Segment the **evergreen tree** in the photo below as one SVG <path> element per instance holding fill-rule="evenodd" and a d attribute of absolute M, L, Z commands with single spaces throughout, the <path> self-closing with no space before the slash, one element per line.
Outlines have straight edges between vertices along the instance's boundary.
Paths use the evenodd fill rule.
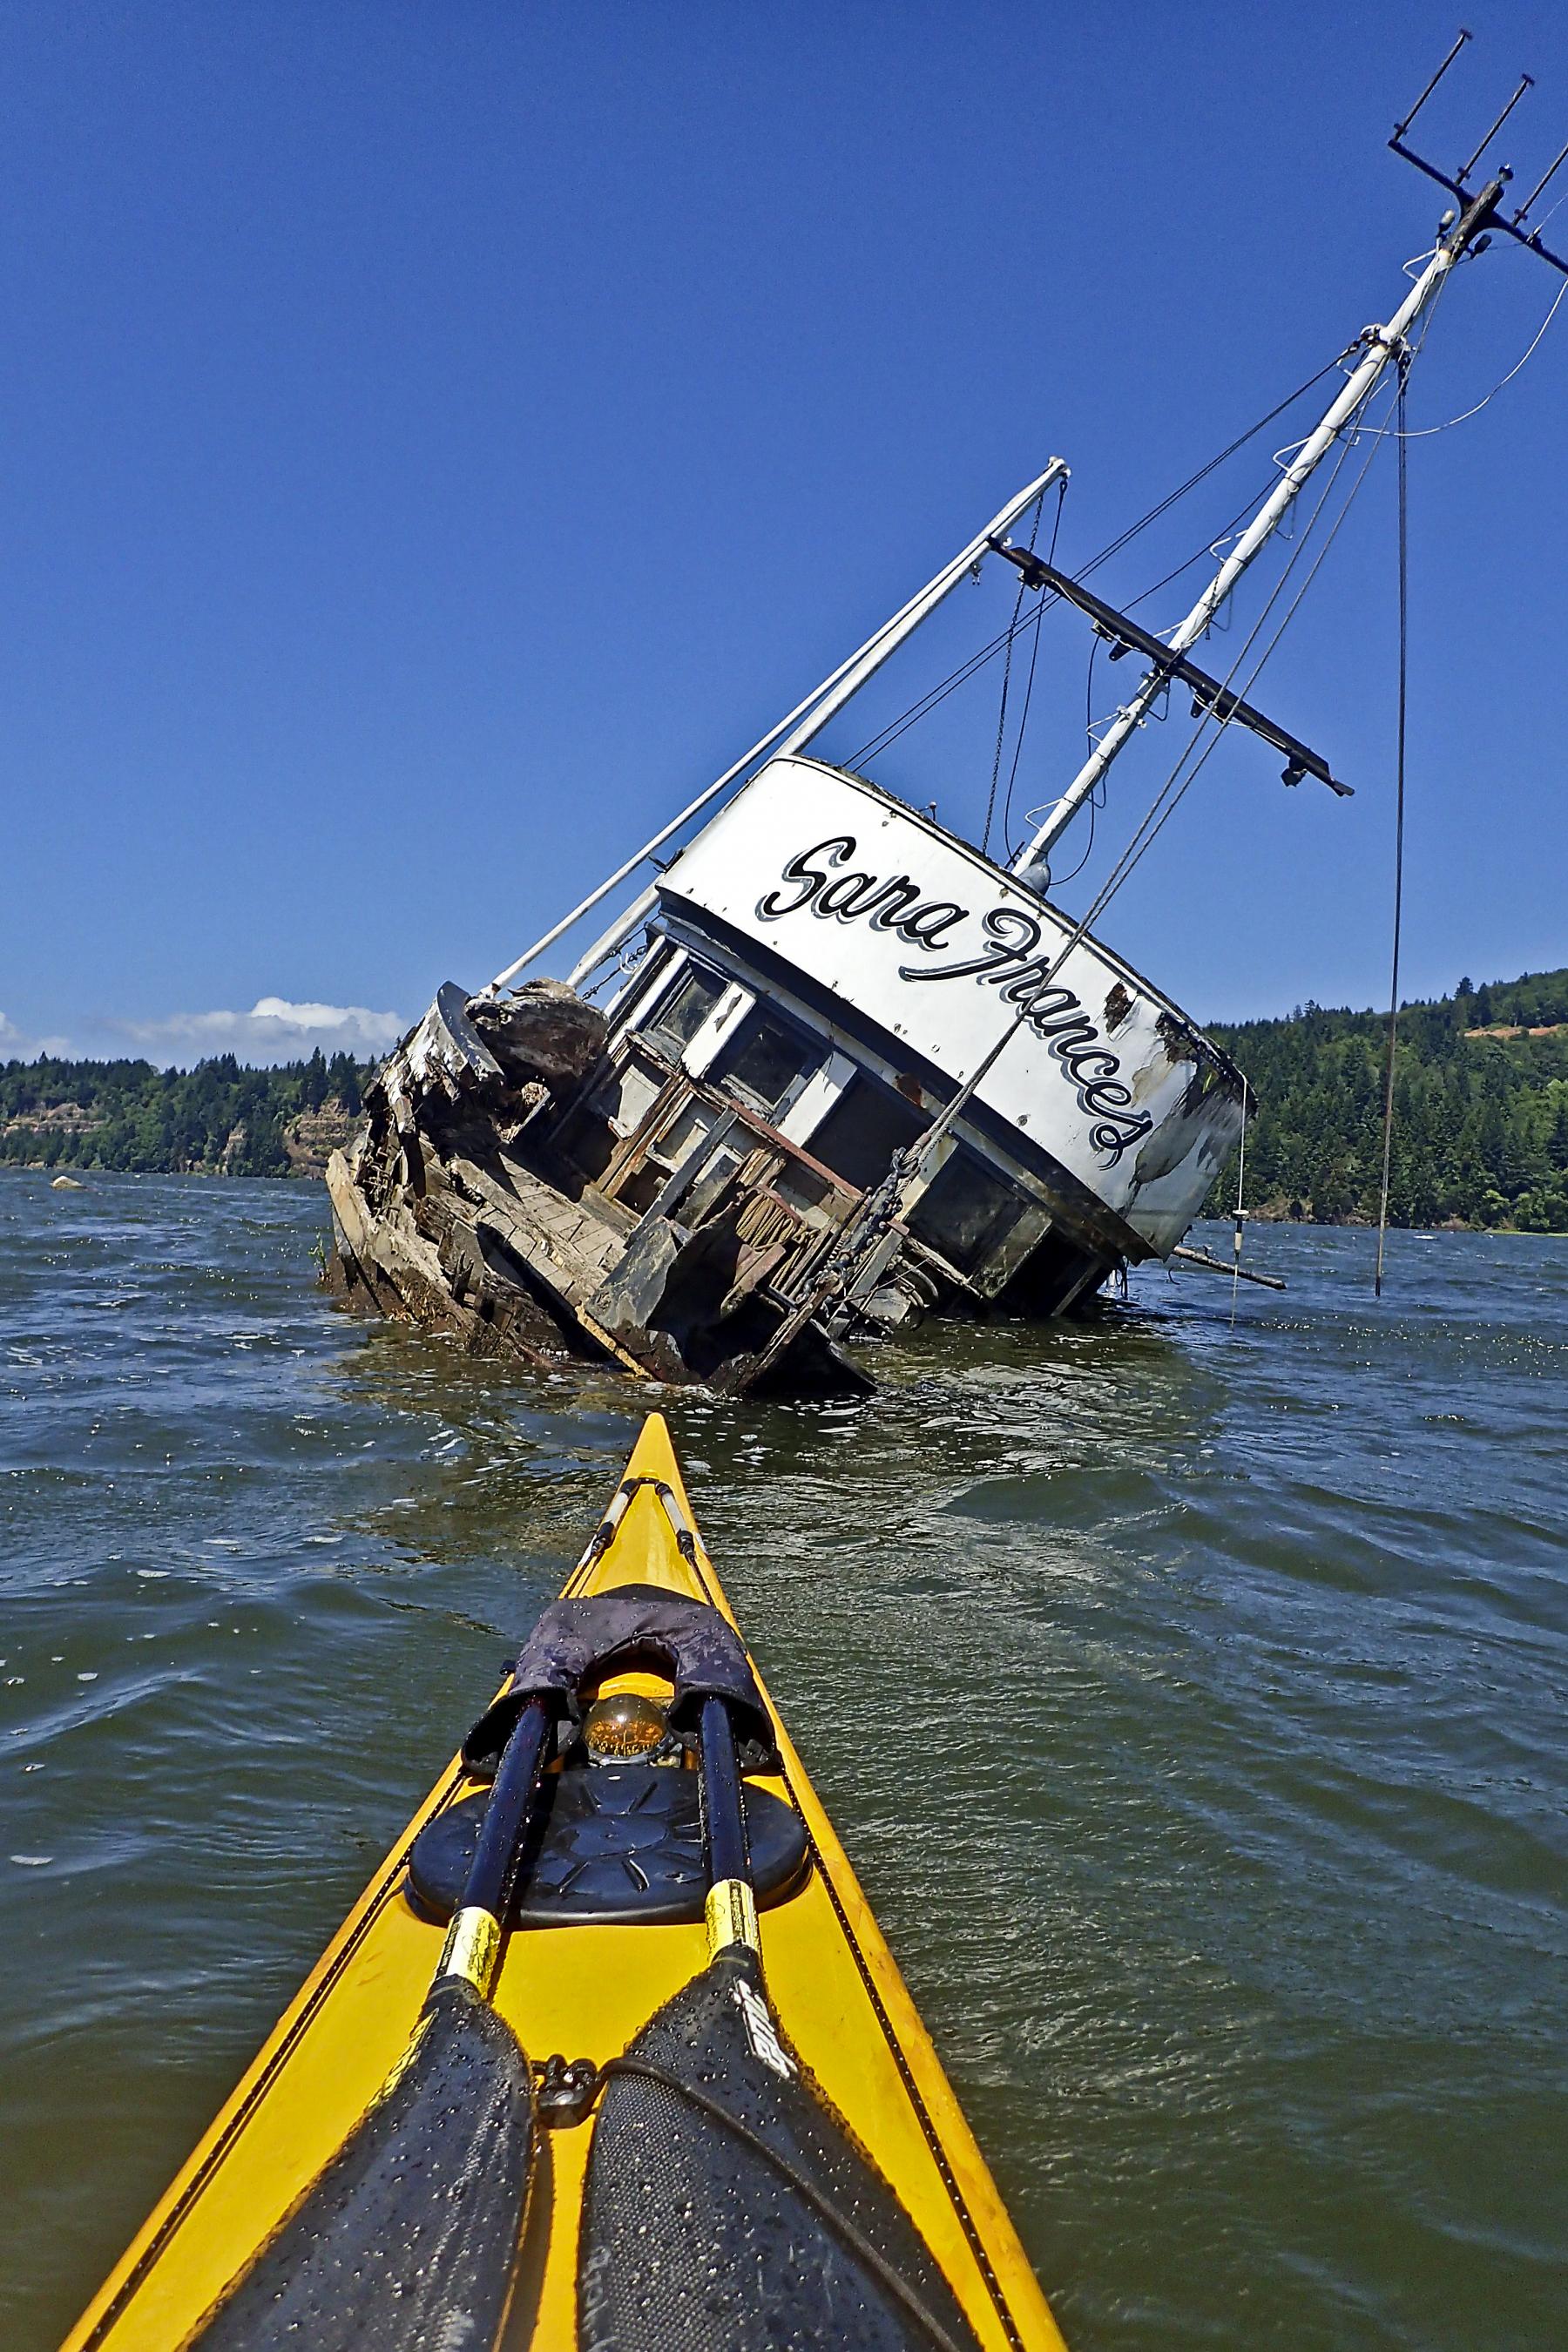
<path fill-rule="evenodd" d="M 66 1062 L 42 1055 L 32 1063 L 0 1063 L 0 1163 L 41 1166 L 83 1166 L 145 1172 L 219 1172 L 285 1176 L 291 1171 L 283 1131 L 299 1112 L 337 1103 L 352 1118 L 360 1116 L 363 1087 L 372 1069 L 339 1054 L 328 1061 L 318 1052 L 310 1062 L 261 1070 L 242 1069 L 231 1054 L 214 1058 L 188 1072 L 158 1070 L 144 1061 Z M 237 1129 L 244 1134 L 226 1163 L 226 1150 Z M 83 1114 L 67 1123 L 60 1112 Z"/>
<path fill-rule="evenodd" d="M 1462 1223 L 1559 1231 L 1568 1193 L 1568 969 L 1476 987 L 1467 979 L 1454 997 L 1402 1006 L 1394 1076 L 1395 1123 L 1390 1210 L 1396 1223 Z M 1209 1034 L 1238 1061 L 1258 1101 L 1247 1144 L 1248 1201 L 1295 1215 L 1300 1203 L 1321 1220 L 1375 1217 L 1379 1194 L 1386 1017 L 1374 1013 L 1330 1012 L 1310 1003 L 1286 1020 L 1213 1028 Z M 1466 1034 L 1489 1025 L 1542 1032 L 1506 1039 Z M 1208 1204 L 1212 1213 L 1226 1213 L 1231 1179 L 1219 1181 Z"/>

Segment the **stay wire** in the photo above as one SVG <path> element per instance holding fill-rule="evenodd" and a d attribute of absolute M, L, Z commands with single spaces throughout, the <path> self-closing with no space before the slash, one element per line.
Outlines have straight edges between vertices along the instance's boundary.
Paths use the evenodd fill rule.
<path fill-rule="evenodd" d="M 1183 769 L 1196 749 L 1212 712 L 1212 707 L 1200 722 L 1098 896 L 1085 924 L 1096 919 L 1157 837 L 1235 719 L 1234 709 L 1222 717 L 1190 772 L 1175 789 Z M 1367 454 L 1343 504 L 1292 601 L 1239 692 L 1241 699 L 1249 694 L 1309 589 L 1354 502 L 1376 449 L 1376 436 L 1368 436 Z M 1289 580 L 1358 436 L 1348 426 L 1342 449 L 1303 536 L 1242 646 L 1221 688 L 1226 694 Z"/>
<path fill-rule="evenodd" d="M 1085 927 L 1096 919 L 1136 866 L 1191 785 L 1235 718 L 1234 708 L 1222 715 L 1205 744 L 1203 737 L 1215 713 L 1212 703 L 1199 717 L 1187 741 L 1099 891 L 1085 920 Z M 1304 530 L 1272 592 L 1242 644 L 1221 687 L 1222 695 L 1230 693 L 1234 681 L 1303 553 L 1350 454 L 1351 441 L 1345 438 Z M 1311 581 L 1348 509 L 1348 500 L 1284 618 L 1247 679 L 1245 692 L 1249 692 Z M 1196 752 L 1196 763 L 1184 779 L 1183 772 Z M 1364 477 L 1371 451 L 1361 470 Z"/>
<path fill-rule="evenodd" d="M 1237 1315 L 1243 1239 L 1246 1213 L 1244 1208 L 1245 1171 L 1249 1089 L 1246 1089 L 1245 1079 L 1239 1150 L 1237 1202 L 1234 1214 L 1233 1254 L 1233 1280 L 1230 1307 L 1230 1328 L 1234 1330 Z"/>
<path fill-rule="evenodd" d="M 1368 427 L 1362 421 L 1374 394 L 1368 393 L 1360 411 L 1341 427 L 1342 448 L 1300 541 L 1247 638 L 1225 682 L 1227 689 L 1302 554 L 1352 446 L 1366 442 L 1366 454 L 1347 496 L 1309 571 L 1251 672 L 1242 693 L 1249 693 L 1303 600 L 1357 497 L 1379 443 L 1389 432 L 1385 425 Z M 1139 839 L 1199 742 L 1205 721 L 1201 721 L 1110 876 L 1089 919 L 1093 919 L 1140 860 L 1188 790 L 1235 716 L 1234 709 L 1220 723 L 1181 786 L 1142 839 Z M 1449 280 L 1440 287 L 1415 343 L 1405 352 L 1398 366 L 1396 400 L 1402 404 L 1408 376 Z"/>
<path fill-rule="evenodd" d="M 1344 361 L 1357 346 L 1352 344 L 1325 364 L 1079 568 L 1079 578 L 1088 578 L 1171 509 Z M 1016 620 L 851 755 L 850 766 L 879 754 L 965 682 L 1025 629 L 1037 629 L 1047 612 L 1062 600 L 1058 594 L 1047 591 L 1032 613 Z"/>
<path fill-rule="evenodd" d="M 1074 925 L 1061 947 L 1040 961 L 1039 978 L 1022 1001 L 1016 1013 L 921 1136 L 891 1161 L 886 1178 L 866 1202 L 897 1203 L 908 1185 L 921 1174 L 937 1142 L 950 1131 L 1020 1028 L 1033 1021 L 1047 992 L 1098 916 L 1153 840 L 1234 719 L 1237 697 L 1217 720 L 1214 732 L 1178 793 L 1173 790 L 1205 728 L 1215 719 L 1215 704 L 1206 706 L 1192 735 L 1126 849 L 1087 911 Z M 1352 439 L 1347 420 L 1341 453 L 1303 534 L 1219 688 L 1222 701 L 1305 549 L 1307 541 L 1349 454 Z M 1243 691 L 1249 691 L 1325 558 L 1363 481 L 1377 445 L 1372 437 L 1359 474 L 1282 623 L 1255 665 Z"/>
<path fill-rule="evenodd" d="M 1254 514 L 1273 488 L 1271 481 L 1248 499 L 1221 530 L 1205 542 L 1179 565 L 1151 586 L 1128 601 L 1124 610 L 1131 612 L 1169 585 L 1207 556 L 1212 559 L 1219 547 Z"/>
<path fill-rule="evenodd" d="M 1096 919 L 1155 838 L 1235 719 L 1235 703 L 1215 721 L 1215 705 L 1210 704 L 1199 718 L 1192 736 L 1105 883 L 1059 949 L 1044 961 L 1038 982 L 1021 1003 L 1018 1012 L 922 1137 L 894 1162 L 890 1176 L 928 1150 L 935 1135 L 947 1132 L 1014 1036 L 1032 1018 L 1044 995 Z M 1221 698 L 1230 693 L 1237 675 L 1296 566 L 1347 458 L 1354 437 L 1347 421 L 1341 452 L 1302 536 L 1220 687 Z M 1363 482 L 1377 444 L 1371 436 L 1365 458 L 1346 499 L 1284 618 L 1251 671 L 1242 694 L 1249 692 L 1319 570 Z M 1213 721 L 1215 729 L 1178 792 L 1173 788 L 1205 730 Z"/>
<path fill-rule="evenodd" d="M 1517 376 L 1539 347 L 1568 292 L 1568 279 L 1565 279 L 1531 341 L 1519 361 L 1504 374 L 1483 398 L 1468 409 L 1433 426 L 1407 430 L 1402 424 L 1394 428 L 1401 440 L 1434 436 L 1469 420 L 1480 413 L 1500 392 Z"/>
<path fill-rule="evenodd" d="M 1016 601 L 1013 621 L 997 635 L 855 751 L 847 762 L 853 768 L 885 751 L 973 677 L 1018 635 L 1031 630 L 1037 632 L 1045 615 L 1063 600 L 1058 591 L 1046 590 L 1031 611 L 1020 619 Z M 1175 572 L 1133 600 L 1132 604 L 1140 604 L 1210 551 L 1214 542 L 1208 541 Z M 1084 567 L 1083 577 L 1106 559 L 1101 555 Z M 1251 511 L 1256 499 L 1243 510 L 1243 516 Z M 1058 501 L 1057 530 L 1060 522 L 1060 505 Z M 1052 561 L 1057 533 L 1053 531 Z"/>
<path fill-rule="evenodd" d="M 1398 661 L 1394 866 L 1394 884 L 1390 998 L 1385 1066 L 1382 1165 L 1374 1298 L 1382 1297 L 1390 1189 L 1402 924 L 1404 840 L 1405 836 L 1408 645 L 1408 544 L 1407 437 L 1405 433 L 1405 383 L 1402 374 L 1397 402 L 1397 475 Z"/>
<path fill-rule="evenodd" d="M 1010 862 L 1012 856 L 1011 835 L 1011 811 L 1024 741 L 1028 723 L 1040 641 L 1040 630 L 1037 625 L 1033 638 L 1022 709 L 1014 751 L 1005 803 L 1002 828 L 1004 844 Z M 1047 562 L 1054 566 L 1058 537 L 1060 530 L 1067 482 L 1064 478 L 1059 486 L 1058 507 Z"/>
<path fill-rule="evenodd" d="M 1081 568 L 1079 577 L 1086 578 L 1111 558 L 1190 492 L 1336 368 L 1359 347 L 1353 342 L 1322 365 L 1289 394 L 1116 539 Z"/>
<path fill-rule="evenodd" d="M 1058 970 L 1145 855 L 1236 719 L 1234 707 L 1221 717 L 1184 779 L 1183 773 L 1215 714 L 1212 704 L 1199 719 L 1192 735 L 1083 918 L 1077 923 L 1066 946 L 1052 961 L 1049 976 Z M 1302 536 L 1221 685 L 1222 695 L 1230 694 L 1236 677 L 1304 551 L 1357 436 L 1348 422 L 1340 452 Z M 1322 564 L 1358 494 L 1377 447 L 1377 436 L 1369 436 L 1367 452 L 1348 496 L 1278 627 L 1257 660 L 1237 698 L 1249 694 Z"/>
<path fill-rule="evenodd" d="M 1092 855 L 1098 810 L 1101 804 L 1103 780 L 1089 795 L 1089 814 L 1088 835 L 1085 850 L 1077 866 L 1053 884 L 1053 887 L 1058 889 L 1074 880 L 1083 870 Z M 1100 639 L 1097 634 L 1091 632 L 1089 657 L 1086 674 L 1085 717 L 1086 743 L 1091 751 L 1094 743 L 1092 715 L 1092 684 Z"/>
<path fill-rule="evenodd" d="M 982 856 L 987 855 L 999 783 L 1000 770 L 1005 745 L 1014 640 L 1018 633 L 1021 614 L 1027 587 L 1027 581 L 1020 571 L 1013 615 L 1007 636 L 993 770 L 981 845 Z M 1028 544 L 1031 554 L 1035 550 L 1042 510 L 1044 490 L 1035 503 Z M 1065 493 L 1066 478 L 1062 477 L 1058 487 Z M 1061 499 L 1058 496 L 1058 521 Z"/>

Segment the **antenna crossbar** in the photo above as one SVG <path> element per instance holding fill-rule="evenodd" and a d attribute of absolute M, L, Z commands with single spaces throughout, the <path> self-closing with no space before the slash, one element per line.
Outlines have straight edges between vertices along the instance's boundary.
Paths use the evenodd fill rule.
<path fill-rule="evenodd" d="M 1027 588 L 1050 590 L 1089 615 L 1098 634 L 1121 650 L 1142 653 L 1165 677 L 1187 686 L 1193 694 L 1194 715 L 1207 711 L 1225 722 L 1240 722 L 1287 758 L 1286 781 L 1293 784 L 1310 774 L 1341 797 L 1352 796 L 1353 789 L 1336 779 L 1326 761 L 1300 740 L 1130 617 L 1036 554 L 993 535 L 988 544 L 1017 568 Z"/>
<path fill-rule="evenodd" d="M 1394 136 L 1396 140 L 1402 138 L 1463 47 L 1472 37 L 1468 29 L 1461 26 L 1454 44 L 1404 120 L 1395 125 Z"/>
<path fill-rule="evenodd" d="M 1461 234 L 1475 251 L 1485 247 L 1482 233 L 1500 233 L 1537 255 L 1564 275 L 1568 275 L 1568 259 L 1546 248 L 1538 231 L 1523 226 L 1527 215 L 1568 155 L 1566 144 L 1526 200 L 1510 219 L 1499 208 L 1503 191 L 1513 176 L 1510 166 L 1500 166 L 1490 185 L 1478 194 L 1466 184 L 1503 126 L 1534 82 L 1532 75 L 1523 73 L 1517 87 L 1468 160 L 1454 174 L 1442 169 L 1405 143 L 1405 133 L 1471 35 L 1464 28 L 1406 116 L 1396 124 L 1388 143 L 1390 150 L 1447 190 L 1467 213 Z"/>

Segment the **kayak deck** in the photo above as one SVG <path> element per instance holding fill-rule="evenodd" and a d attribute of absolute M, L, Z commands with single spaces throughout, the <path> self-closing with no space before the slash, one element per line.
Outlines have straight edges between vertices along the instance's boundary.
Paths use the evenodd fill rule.
<path fill-rule="evenodd" d="M 408 1851 L 423 1825 L 477 1788 L 455 1760 L 387 1857 L 243 2081 L 62 2348 L 74 2352 L 174 2352 L 352 2131 L 405 2048 L 441 1949 L 444 1929 L 417 1916 L 406 1896 Z M 1062 2341 L 995 2189 L 885 1942 L 759 1675 L 783 1769 L 748 1780 L 792 1807 L 804 1827 L 811 1863 L 803 1881 L 760 1915 L 767 1989 L 788 2040 L 895 2190 L 984 2347 L 1047 2352 Z M 601 2064 L 622 2053 L 653 2012 L 706 1966 L 709 1947 L 702 1924 L 521 1926 L 510 1935 L 491 1998 L 537 2063 L 552 2053 Z M 564 1588 L 567 1598 L 648 1584 L 712 1604 L 735 1622 L 694 1528 L 666 1426 L 650 1415 L 626 1469 L 634 1486 L 609 1542 L 589 1551 Z M 592 2121 L 540 2133 L 539 2165 L 504 2345 L 563 2352 L 576 2344 L 578 2227 Z M 650 1677 L 621 1675 L 605 1687 L 656 1689 Z"/>

